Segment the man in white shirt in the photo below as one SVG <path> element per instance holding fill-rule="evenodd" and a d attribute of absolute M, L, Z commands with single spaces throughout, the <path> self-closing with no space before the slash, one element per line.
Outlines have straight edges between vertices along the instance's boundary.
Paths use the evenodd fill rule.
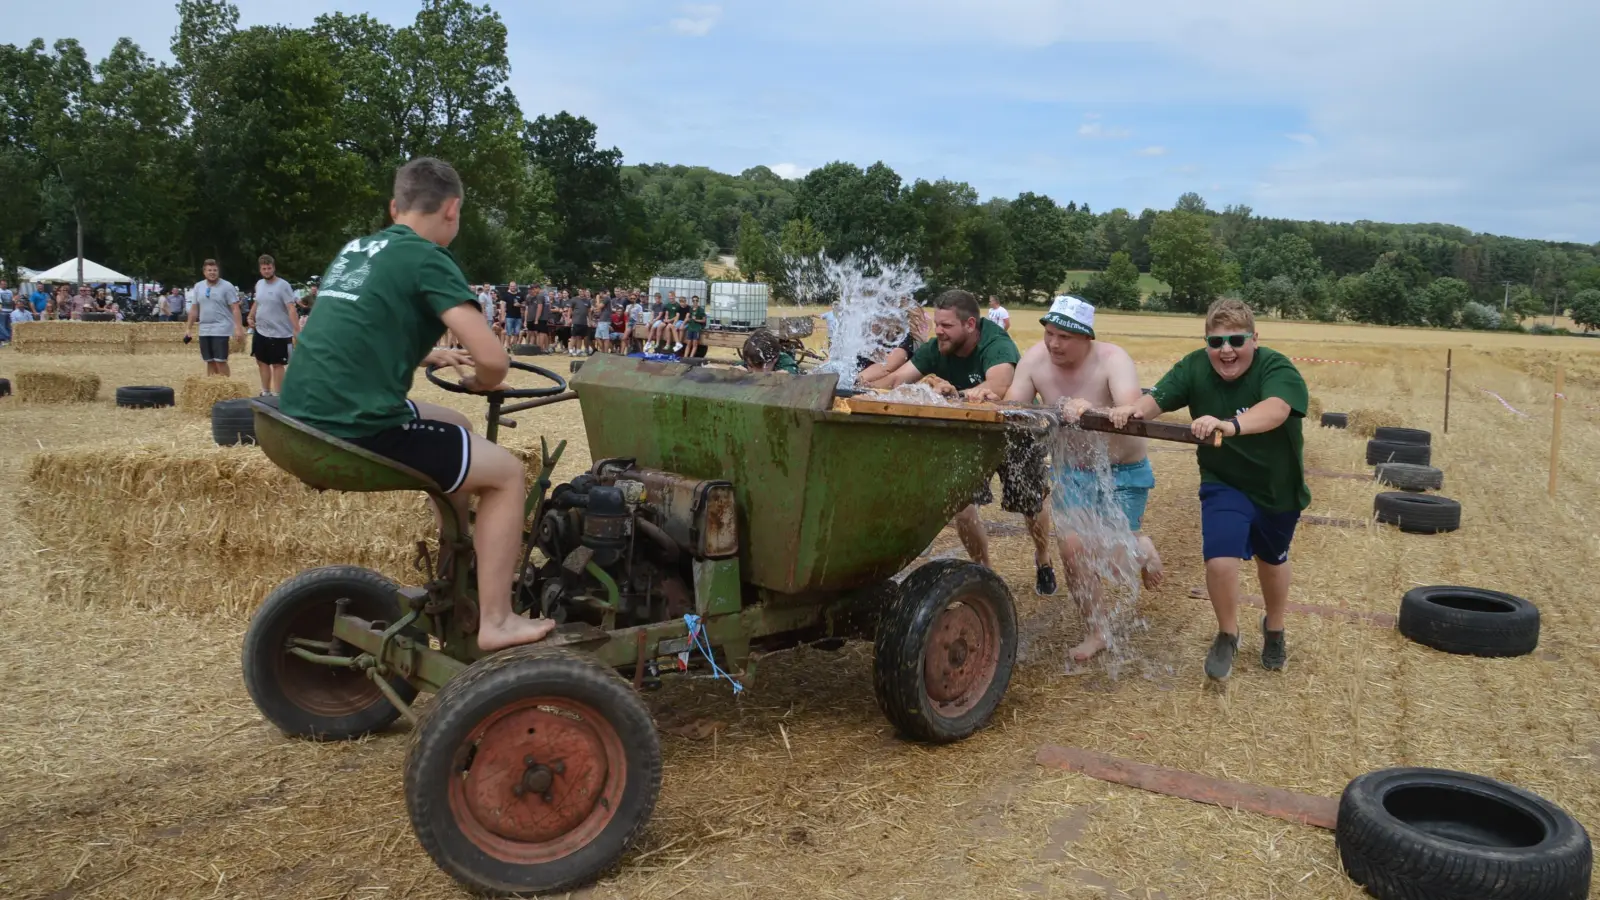
<path fill-rule="evenodd" d="M 1009 333 L 1010 319 L 1008 310 L 1000 304 L 996 295 L 989 295 L 989 308 L 985 317 Z"/>
<path fill-rule="evenodd" d="M 244 329 L 239 310 L 239 295 L 234 285 L 220 278 L 218 262 L 214 259 L 206 259 L 203 267 L 204 279 L 196 283 L 191 291 L 185 338 L 185 344 L 191 339 L 197 322 L 199 326 L 200 348 L 207 375 L 229 376 L 229 342 L 231 338 L 243 339 Z"/>
<path fill-rule="evenodd" d="M 275 259 L 269 255 L 261 255 L 258 260 L 261 278 L 256 285 L 248 323 L 253 330 L 252 353 L 258 364 L 263 396 L 277 394 L 281 388 L 293 340 L 298 337 L 299 319 L 296 308 L 298 298 L 288 282 L 275 276 Z"/>

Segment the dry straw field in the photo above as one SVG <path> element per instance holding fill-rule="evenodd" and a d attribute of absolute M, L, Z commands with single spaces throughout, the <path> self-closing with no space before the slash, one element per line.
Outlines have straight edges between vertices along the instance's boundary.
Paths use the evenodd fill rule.
<path fill-rule="evenodd" d="M 1060 623 L 1032 650 L 992 728 L 961 744 L 933 749 L 896 740 L 872 701 L 867 648 L 787 653 L 763 664 L 760 682 L 736 702 L 723 684 L 672 684 L 648 699 L 664 729 L 665 787 L 653 822 L 621 869 L 580 896 L 603 898 L 1354 898 L 1327 832 L 1041 769 L 1033 757 L 1043 743 L 1083 747 L 1211 775 L 1332 796 L 1360 772 L 1395 764 L 1448 766 L 1510 780 L 1562 804 L 1592 830 L 1600 824 L 1600 591 L 1589 569 L 1599 550 L 1600 344 L 1568 339 L 1263 323 L 1265 341 L 1294 355 L 1360 362 L 1301 364 L 1314 395 L 1330 412 L 1364 407 L 1431 431 L 1447 494 L 1464 503 L 1464 527 L 1454 534 L 1414 537 L 1383 528 L 1304 525 L 1296 543 L 1294 601 L 1392 613 L 1409 586 L 1456 583 L 1507 590 L 1535 601 L 1545 617 L 1541 650 L 1523 658 L 1487 660 L 1438 654 L 1382 628 L 1291 613 L 1289 669 L 1274 676 L 1242 664 L 1225 690 L 1206 689 L 1199 665 L 1214 624 L 1207 604 L 1188 595 L 1202 581 L 1194 459 L 1178 447 L 1152 455 L 1159 480 L 1146 523 L 1168 561 L 1168 585 L 1143 597 L 1131 664 L 1119 673 L 1064 674 L 1060 648 L 1077 639 L 1077 623 L 1032 593 L 1031 553 L 1018 528 L 999 529 L 997 565 L 1029 620 Z M 196 354 L 0 354 L 0 376 L 23 369 L 99 376 L 94 402 L 35 404 L 0 399 L 0 573 L 7 682 L 0 696 L 0 896 L 22 898 L 356 898 L 390 900 L 460 896 L 413 839 L 401 793 L 404 729 L 357 744 L 316 745 L 284 739 L 258 716 L 240 682 L 238 652 L 248 613 L 273 584 L 305 566 L 350 561 L 408 578 L 411 544 L 429 524 L 420 497 L 315 494 L 276 472 L 255 450 L 213 448 L 205 419 L 179 409 L 117 410 L 110 396 L 119 384 L 181 384 L 202 368 Z M 1194 319 L 1103 316 L 1100 334 L 1128 345 L 1149 385 L 1168 361 L 1197 345 Z M 561 474 L 570 478 L 589 462 L 576 403 L 525 414 L 508 442 L 526 449 L 542 434 L 572 440 Z M 1315 476 L 1312 513 L 1365 520 L 1376 488 L 1368 481 Z M 1310 428 L 1307 465 L 1325 472 L 1364 473 L 1362 440 L 1349 432 Z M 1546 497 L 1553 365 L 1569 368 L 1559 495 Z M 1450 434 L 1440 433 L 1445 347 L 1456 348 Z M 482 415 L 477 405 L 423 386 L 417 394 Z M 1032 315 L 1017 316 L 1024 344 L 1038 338 Z M 1260 639 L 1246 633 L 1241 661 L 1252 662 Z M 253 366 L 235 365 L 235 375 L 254 385 Z M 947 530 L 931 550 L 957 546 Z M 992 507 L 986 519 L 1018 524 Z"/>

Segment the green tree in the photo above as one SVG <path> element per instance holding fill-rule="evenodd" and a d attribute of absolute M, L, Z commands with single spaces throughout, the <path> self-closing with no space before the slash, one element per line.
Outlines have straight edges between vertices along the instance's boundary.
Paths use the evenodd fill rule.
<path fill-rule="evenodd" d="M 943 180 L 932 182 L 918 179 L 905 194 L 905 201 L 914 218 L 915 230 L 913 253 L 923 269 L 926 282 L 932 291 L 959 284 L 970 257 L 971 247 L 967 239 L 967 228 L 977 209 L 977 191 L 966 183 Z"/>
<path fill-rule="evenodd" d="M 911 251 L 912 225 L 911 211 L 902 201 L 901 178 L 889 167 L 880 161 L 864 170 L 850 163 L 832 162 L 808 173 L 800 185 L 797 204 L 801 217 L 809 219 L 822 235 L 829 255 L 837 259 L 850 255 L 901 258 Z"/>
<path fill-rule="evenodd" d="M 1180 196 L 1175 205 L 1173 210 L 1198 214 L 1208 212 L 1206 201 L 1196 192 L 1186 192 Z"/>
<path fill-rule="evenodd" d="M 1015 266 L 1017 288 L 1023 301 L 1028 302 L 1040 292 L 1052 292 L 1061 284 L 1078 250 L 1078 236 L 1069 229 L 1066 212 L 1047 196 L 1024 192 L 1007 206 L 1003 219 L 1010 238 L 1011 253 Z"/>
<path fill-rule="evenodd" d="M 740 223 L 736 256 L 737 262 L 741 275 L 748 281 L 755 281 L 764 276 L 769 276 L 774 269 L 772 252 L 763 229 L 753 214 L 746 212 Z"/>
<path fill-rule="evenodd" d="M 621 258 L 621 240 L 626 222 L 624 197 L 620 177 L 621 152 L 614 148 L 602 149 L 595 144 L 596 127 L 586 119 L 562 112 L 554 116 L 541 116 L 526 127 L 524 140 L 531 159 L 549 175 L 553 195 L 552 210 L 554 218 L 550 254 L 543 267 L 548 275 L 564 285 L 589 285 L 611 282 L 616 264 Z"/>
<path fill-rule="evenodd" d="M 1237 280 L 1236 268 L 1225 261 L 1221 250 L 1209 230 L 1206 217 L 1195 212 L 1172 211 L 1157 214 L 1148 239 L 1152 257 L 1151 274 L 1170 285 L 1172 307 L 1178 311 L 1199 312 L 1205 310 L 1215 297 L 1234 286 Z"/>
<path fill-rule="evenodd" d="M 1140 307 L 1141 294 L 1138 283 L 1139 274 L 1128 253 L 1121 251 L 1112 254 L 1107 269 L 1090 277 L 1079 293 L 1104 308 L 1134 310 Z"/>
<path fill-rule="evenodd" d="M 1412 291 L 1400 269 L 1393 266 L 1376 266 L 1362 276 L 1348 276 L 1340 282 L 1342 306 L 1350 317 L 1361 322 L 1385 325 L 1417 324 L 1422 321 L 1422 305 L 1416 292 Z"/>
<path fill-rule="evenodd" d="M 1600 327 L 1600 288 L 1586 288 L 1575 293 L 1570 302 L 1570 313 L 1575 323 L 1587 331 Z"/>
<path fill-rule="evenodd" d="M 1420 302 L 1428 324 L 1438 327 L 1454 328 L 1459 326 L 1462 311 L 1472 298 L 1471 289 L 1464 280 L 1443 276 L 1432 281 L 1423 289 Z"/>
<path fill-rule="evenodd" d="M 1017 271 L 1012 249 L 1011 236 L 1005 221 L 1005 214 L 1008 204 L 1003 200 L 997 199 L 981 206 L 966 224 L 965 235 L 968 247 L 967 261 L 959 283 L 979 296 L 1000 295 L 1010 292 L 1017 283 Z"/>
<path fill-rule="evenodd" d="M 1287 233 L 1272 238 L 1260 247 L 1246 255 L 1242 273 L 1243 281 L 1268 280 L 1281 275 L 1287 276 L 1292 283 L 1300 285 L 1317 280 L 1322 274 L 1322 267 L 1311 244 L 1297 234 Z"/>

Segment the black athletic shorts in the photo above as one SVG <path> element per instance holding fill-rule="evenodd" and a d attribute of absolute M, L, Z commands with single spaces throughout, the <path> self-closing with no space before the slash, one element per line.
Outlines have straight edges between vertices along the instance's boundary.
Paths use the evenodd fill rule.
<path fill-rule="evenodd" d="M 557 339 L 562 342 L 568 341 L 571 337 L 572 331 L 571 327 L 561 326 L 554 329 L 554 334 Z"/>
<path fill-rule="evenodd" d="M 216 363 L 227 362 L 229 357 L 230 337 L 212 336 L 203 336 L 198 337 L 202 359 L 206 362 L 212 362 Z"/>
<path fill-rule="evenodd" d="M 257 362 L 268 365 L 288 365 L 290 348 L 292 342 L 292 338 L 276 338 L 263 336 L 258 333 L 252 336 L 252 354 Z"/>
<path fill-rule="evenodd" d="M 1002 510 L 1030 516 L 1039 515 L 1049 491 L 1049 469 L 1045 442 L 1030 435 L 1012 432 L 1008 437 L 1006 452 L 998 470 L 1002 487 Z M 975 505 L 988 505 L 994 501 L 990 483 L 987 479 L 972 499 Z"/>
<path fill-rule="evenodd" d="M 592 330 L 586 325 L 581 326 L 573 325 L 571 331 L 573 338 L 586 338 L 592 335 Z"/>
<path fill-rule="evenodd" d="M 407 404 L 416 418 L 412 421 L 367 437 L 350 439 L 352 443 L 413 469 L 429 477 L 447 493 L 456 492 L 464 482 L 471 464 L 471 434 L 461 426 L 441 421 L 420 418 L 415 404 L 408 400 Z"/>

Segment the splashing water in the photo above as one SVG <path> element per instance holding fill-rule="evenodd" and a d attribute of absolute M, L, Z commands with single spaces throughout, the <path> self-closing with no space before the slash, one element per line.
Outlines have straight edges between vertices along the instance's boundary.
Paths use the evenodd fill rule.
<path fill-rule="evenodd" d="M 849 256 L 836 262 L 821 254 L 787 261 L 788 277 L 801 303 L 832 302 L 833 319 L 828 331 L 829 344 L 827 360 L 814 371 L 837 373 L 839 388 L 855 387 L 859 358 L 878 359 L 903 341 L 907 326 L 907 303 L 924 282 L 916 267 L 908 262 L 886 262 L 875 256 L 860 258 Z"/>

